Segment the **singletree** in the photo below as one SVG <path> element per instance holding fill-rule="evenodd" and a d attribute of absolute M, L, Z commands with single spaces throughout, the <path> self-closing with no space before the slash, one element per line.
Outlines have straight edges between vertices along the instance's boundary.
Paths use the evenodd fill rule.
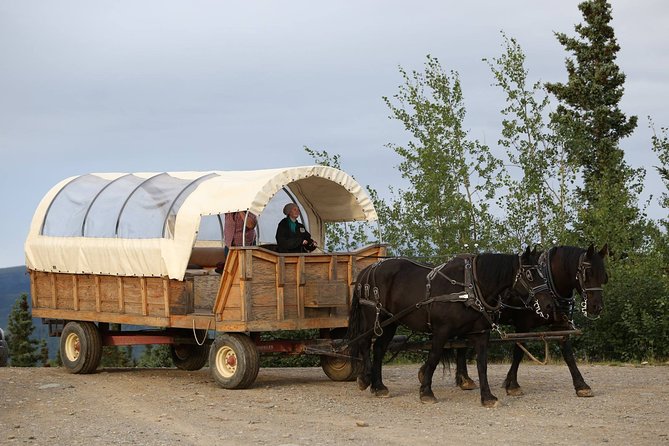
<path fill-rule="evenodd" d="M 37 348 L 38 341 L 30 337 L 35 329 L 32 321 L 32 317 L 27 299 L 27 294 L 23 293 L 16 301 L 13 306 L 8 321 L 10 362 L 12 366 L 19 367 L 32 367 L 36 366 L 39 359 Z"/>

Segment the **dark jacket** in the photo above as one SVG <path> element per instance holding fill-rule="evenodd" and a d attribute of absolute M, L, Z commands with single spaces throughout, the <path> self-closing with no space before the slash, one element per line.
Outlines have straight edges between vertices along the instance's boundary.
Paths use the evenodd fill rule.
<path fill-rule="evenodd" d="M 310 233 L 306 229 L 300 222 L 296 222 L 296 232 L 291 232 L 289 224 L 289 217 L 286 217 L 278 223 L 276 234 L 276 239 L 279 252 L 290 253 L 312 252 L 315 248 L 312 243 L 308 243 L 307 245 L 303 245 L 303 239 L 312 242 Z"/>

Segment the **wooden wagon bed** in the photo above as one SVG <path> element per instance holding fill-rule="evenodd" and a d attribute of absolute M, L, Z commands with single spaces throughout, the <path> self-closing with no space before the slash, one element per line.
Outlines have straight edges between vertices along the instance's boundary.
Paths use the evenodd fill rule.
<path fill-rule="evenodd" d="M 33 316 L 47 319 L 85 321 L 168 328 L 214 329 L 218 332 L 248 332 L 346 327 L 353 285 L 358 271 L 385 255 L 385 246 L 372 245 L 351 253 L 281 254 L 260 247 L 239 248 L 230 250 L 222 275 L 214 271 L 219 248 L 195 248 L 191 259 L 200 259 L 199 269 L 188 269 L 184 280 L 161 278 L 42 272 L 30 270 Z"/>

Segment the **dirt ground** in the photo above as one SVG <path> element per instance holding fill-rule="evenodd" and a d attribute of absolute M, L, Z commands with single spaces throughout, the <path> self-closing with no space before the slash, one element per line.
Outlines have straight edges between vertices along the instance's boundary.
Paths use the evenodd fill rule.
<path fill-rule="evenodd" d="M 261 369 L 253 388 L 245 390 L 225 390 L 216 386 L 207 368 L 193 373 L 172 369 L 102 369 L 91 375 L 73 375 L 60 368 L 0 368 L 0 445 L 414 445 L 442 445 L 457 444 L 480 445 L 669 445 L 669 366 L 619 366 L 583 365 L 580 370 L 596 394 L 593 398 L 577 398 L 565 365 L 540 366 L 527 363 L 522 366 L 518 377 L 526 395 L 510 398 L 500 387 L 507 369 L 507 363 L 490 365 L 490 383 L 501 404 L 495 409 L 486 409 L 480 406 L 478 391 L 463 391 L 455 387 L 448 370 L 435 372 L 434 391 L 440 403 L 431 405 L 420 404 L 418 397 L 417 365 L 394 365 L 385 367 L 385 382 L 391 391 L 391 398 L 381 399 L 359 390 L 355 382 L 331 382 L 319 368 L 295 368 Z"/>

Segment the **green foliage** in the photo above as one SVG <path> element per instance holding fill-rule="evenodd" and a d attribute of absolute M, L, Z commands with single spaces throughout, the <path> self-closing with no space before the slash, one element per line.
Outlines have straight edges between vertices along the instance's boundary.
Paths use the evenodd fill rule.
<path fill-rule="evenodd" d="M 31 314 L 27 300 L 27 294 L 23 293 L 15 302 L 10 313 L 8 321 L 8 340 L 10 359 L 10 364 L 15 367 L 32 367 L 36 366 L 40 357 L 37 350 L 38 341 L 30 338 L 35 328 L 33 324 Z"/>
<path fill-rule="evenodd" d="M 137 367 L 148 368 L 169 368 L 174 366 L 172 359 L 170 345 L 157 345 L 155 346 L 150 344 L 146 346 L 145 350 L 138 360 L 137 363 Z"/>
<path fill-rule="evenodd" d="M 49 356 L 49 352 L 47 343 L 45 339 L 41 339 L 39 342 L 39 358 L 41 363 L 43 367 L 49 367 L 50 365 Z"/>
<path fill-rule="evenodd" d="M 661 127 L 659 133 L 656 130 L 652 121 L 649 116 L 650 126 L 653 133 L 652 140 L 652 150 L 657 154 L 660 164 L 656 169 L 660 175 L 666 190 L 662 194 L 659 200 L 661 207 L 665 209 L 669 209 L 669 130 L 665 127 Z M 666 229 L 669 229 L 669 220 L 665 219 L 663 222 Z"/>
<path fill-rule="evenodd" d="M 530 244 L 538 243 L 544 246 L 568 242 L 567 228 L 573 208 L 573 199 L 569 184 L 574 182 L 575 173 L 566 160 L 566 154 L 561 140 L 544 121 L 545 110 L 549 103 L 549 99 L 540 81 L 528 86 L 528 73 L 525 67 L 525 55 L 517 41 L 503 34 L 504 52 L 499 58 L 485 59 L 494 75 L 495 85 L 506 93 L 506 107 L 500 111 L 504 117 L 502 135 L 499 144 L 505 147 L 511 166 L 520 170 L 521 176 L 517 179 L 505 173 L 503 177 L 504 185 L 508 192 L 501 197 L 499 204 L 506 214 L 500 227 L 499 234 L 504 241 L 499 248 L 504 251 L 517 251 Z"/>
<path fill-rule="evenodd" d="M 591 359 L 609 360 L 613 359 L 634 360 L 664 359 L 669 358 L 669 275 L 662 261 L 661 253 L 654 251 L 646 254 L 631 256 L 625 259 L 609 262 L 608 268 L 610 280 L 605 287 L 605 309 L 600 318 L 594 321 L 585 321 L 581 318 L 576 319 L 578 324 L 585 328 L 583 336 L 576 343 Z"/>
<path fill-rule="evenodd" d="M 317 366 L 321 363 L 319 357 L 315 355 L 307 355 L 299 354 L 295 355 L 277 354 L 263 354 L 260 359 L 260 367 L 312 367 Z M 282 330 L 271 332 L 266 332 L 261 334 L 261 340 L 265 341 L 290 339 L 291 340 L 303 340 L 318 339 L 320 330 L 314 329 L 309 330 L 287 331 Z"/>
<path fill-rule="evenodd" d="M 121 347 L 117 346 L 104 346 L 102 354 L 101 363 L 101 367 L 134 367 L 134 362 L 132 356 L 132 347 L 130 346 Z"/>
<path fill-rule="evenodd" d="M 463 95 L 458 73 L 454 71 L 446 72 L 435 57 L 427 56 L 424 72 L 408 72 L 400 67 L 403 83 L 392 99 L 383 97 L 391 112 L 390 118 L 400 121 L 412 138 L 404 145 L 388 144 L 403 159 L 398 168 L 401 174 L 410 184 L 409 188 L 398 191 L 396 199 L 384 210 L 388 225 L 384 236 L 399 254 L 440 258 L 447 258 L 468 246 L 489 249 L 494 243 L 494 219 L 489 209 L 499 184 L 497 177 L 502 163 L 492 156 L 488 147 L 475 140 L 470 139 L 464 127 L 465 110 Z"/>
<path fill-rule="evenodd" d="M 610 4 L 605 0 L 588 0 L 579 5 L 586 24 L 576 24 L 575 29 L 580 37 L 569 37 L 561 32 L 556 34 L 558 41 L 575 57 L 566 60 L 568 83 L 547 83 L 546 87 L 561 103 L 550 117 L 564 141 L 569 160 L 583 174 L 583 186 L 577 190 L 580 200 L 578 218 L 574 225 L 578 232 L 579 244 L 585 245 L 592 241 L 606 241 L 618 252 L 626 252 L 639 247 L 643 240 L 639 211 L 637 204 L 639 194 L 642 190 L 645 169 L 632 169 L 624 160 L 624 152 L 619 146 L 620 139 L 631 135 L 637 124 L 636 116 L 627 118 L 618 106 L 624 92 L 625 76 L 614 62 L 619 48 L 610 22 L 612 18 Z"/>

